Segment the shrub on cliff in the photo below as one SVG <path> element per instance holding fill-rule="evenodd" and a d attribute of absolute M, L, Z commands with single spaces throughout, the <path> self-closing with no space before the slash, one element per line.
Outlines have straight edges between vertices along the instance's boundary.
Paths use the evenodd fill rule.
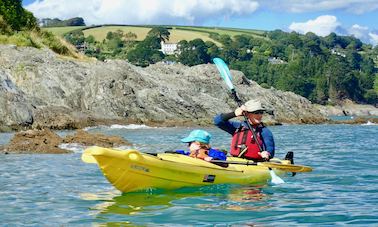
<path fill-rule="evenodd" d="M 12 29 L 11 28 L 3 18 L 0 14 L 0 34 L 6 34 L 8 35 L 12 33 Z"/>
<path fill-rule="evenodd" d="M 41 31 L 37 24 L 37 21 L 33 14 L 22 7 L 22 0 L 0 0 L 0 44 L 14 44 L 18 46 L 29 46 L 37 48 L 47 47 L 59 54 L 68 56 L 77 57 L 76 50 L 68 44 L 50 32 L 45 31 Z"/>
<path fill-rule="evenodd" d="M 13 31 L 27 30 L 31 30 L 37 28 L 38 28 L 37 21 L 33 14 L 22 7 L 22 0 L 0 0 L 0 14 L 3 18 L 3 19 Z M 1 32 L 3 33 L 3 29 Z"/>

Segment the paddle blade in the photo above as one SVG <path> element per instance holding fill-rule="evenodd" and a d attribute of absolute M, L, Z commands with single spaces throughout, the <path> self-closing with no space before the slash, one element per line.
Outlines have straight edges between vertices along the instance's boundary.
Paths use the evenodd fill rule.
<path fill-rule="evenodd" d="M 269 172 L 271 176 L 271 182 L 274 184 L 282 184 L 286 182 L 283 180 L 283 179 L 276 175 L 276 173 L 271 169 L 269 169 Z"/>
<path fill-rule="evenodd" d="M 232 77 L 228 67 L 222 59 L 218 58 L 214 58 L 213 61 L 217 68 L 220 73 L 220 74 L 222 78 L 226 83 L 230 90 L 233 90 L 234 88 L 233 84 L 232 83 Z"/>
<path fill-rule="evenodd" d="M 288 164 L 284 164 L 268 162 L 258 162 L 258 165 L 265 166 L 269 168 L 273 168 L 288 172 L 311 172 L 312 170 L 312 168 L 308 166 L 296 165 Z"/>

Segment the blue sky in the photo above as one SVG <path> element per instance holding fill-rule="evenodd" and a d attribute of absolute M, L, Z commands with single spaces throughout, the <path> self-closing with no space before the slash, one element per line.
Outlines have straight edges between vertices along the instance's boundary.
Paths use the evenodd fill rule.
<path fill-rule="evenodd" d="M 257 0 L 63 0 L 23 0 L 24 6 L 38 18 L 55 18 L 66 19 L 78 16 L 83 17 L 87 25 L 111 23 L 120 24 L 157 24 L 211 26 L 258 29 L 263 30 L 271 30 L 280 29 L 286 31 L 295 31 L 302 34 L 310 31 L 322 36 L 326 36 L 331 32 L 335 32 L 340 35 L 353 35 L 366 43 L 378 45 L 378 0 Z"/>

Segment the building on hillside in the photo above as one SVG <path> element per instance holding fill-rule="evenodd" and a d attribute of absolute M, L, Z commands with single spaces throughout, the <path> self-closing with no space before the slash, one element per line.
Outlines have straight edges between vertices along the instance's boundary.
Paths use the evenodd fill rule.
<path fill-rule="evenodd" d="M 331 54 L 338 55 L 345 58 L 347 56 L 345 54 L 341 52 L 334 48 L 332 49 L 331 50 Z"/>
<path fill-rule="evenodd" d="M 87 49 L 88 48 L 88 44 L 85 42 L 84 42 L 81 44 L 75 45 L 76 49 L 81 53 L 85 53 L 85 52 Z"/>
<path fill-rule="evenodd" d="M 269 57 L 268 60 L 269 63 L 272 64 L 286 64 L 288 63 L 283 60 L 279 58 L 273 57 Z"/>
<path fill-rule="evenodd" d="M 163 54 L 168 55 L 179 54 L 178 51 L 178 44 L 176 43 L 166 43 L 163 41 L 161 41 L 161 48 L 160 50 Z"/>

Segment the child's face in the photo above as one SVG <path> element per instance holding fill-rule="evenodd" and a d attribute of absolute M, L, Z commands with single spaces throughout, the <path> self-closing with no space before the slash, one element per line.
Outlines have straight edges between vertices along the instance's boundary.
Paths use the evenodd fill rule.
<path fill-rule="evenodd" d="M 189 145 L 189 150 L 191 151 L 195 151 L 200 149 L 200 143 L 195 141 L 193 143 L 192 141 Z"/>

